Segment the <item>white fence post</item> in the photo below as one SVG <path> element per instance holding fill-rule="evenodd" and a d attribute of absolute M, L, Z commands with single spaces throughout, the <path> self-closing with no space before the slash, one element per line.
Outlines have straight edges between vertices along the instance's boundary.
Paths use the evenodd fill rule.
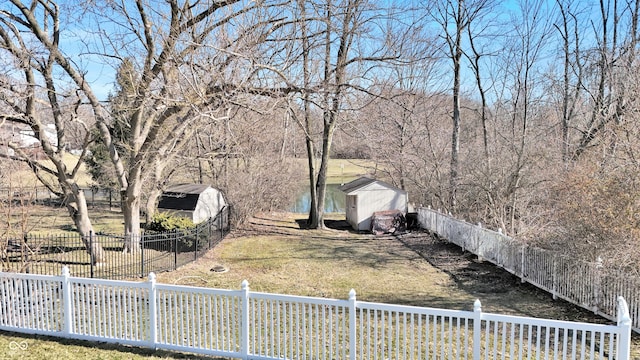
<path fill-rule="evenodd" d="M 352 288 L 349 293 L 349 360 L 356 360 L 356 346 L 357 338 L 356 310 L 356 291 Z"/>
<path fill-rule="evenodd" d="M 149 296 L 149 327 L 150 347 L 156 350 L 157 336 L 157 312 L 156 289 L 156 276 L 154 272 L 150 272 L 148 276 Z"/>
<path fill-rule="evenodd" d="M 596 260 L 595 269 L 595 278 L 593 282 L 594 283 L 593 290 L 593 310 L 594 314 L 598 314 L 599 312 L 600 299 L 600 295 L 602 287 L 602 276 L 603 260 L 599 255 Z"/>
<path fill-rule="evenodd" d="M 631 333 L 632 326 L 627 303 L 621 295 L 617 300 L 617 324 L 620 329 L 619 330 L 617 352 L 617 359 L 630 359 Z"/>
<path fill-rule="evenodd" d="M 62 287 L 63 307 L 64 311 L 63 316 L 63 334 L 66 336 L 70 336 L 74 330 L 72 321 L 73 317 L 72 311 L 71 288 L 69 279 L 70 275 L 69 267 L 65 266 L 62 269 Z"/>
<path fill-rule="evenodd" d="M 557 258 L 556 254 L 553 254 L 552 263 L 552 299 L 555 300 L 557 299 L 557 284 L 558 280 L 557 271 Z"/>
<path fill-rule="evenodd" d="M 249 284 L 247 280 L 243 280 L 241 284 L 241 323 L 240 346 L 240 351 L 241 359 L 248 359 L 249 353 L 249 331 L 250 333 L 249 324 Z"/>
<path fill-rule="evenodd" d="M 526 255 L 526 248 L 527 248 L 525 244 L 524 243 L 521 247 L 521 283 L 525 283 L 525 275 L 526 259 L 525 261 Z"/>
<path fill-rule="evenodd" d="M 473 360 L 481 360 L 481 341 L 482 337 L 481 322 L 481 318 L 482 312 L 481 307 L 481 303 L 479 299 L 475 299 L 474 305 L 473 328 Z"/>
<path fill-rule="evenodd" d="M 477 224 L 477 231 L 474 231 L 474 235 L 471 239 L 470 244 L 466 249 L 462 249 L 463 252 L 470 248 L 470 252 L 475 254 L 476 253 L 478 248 L 479 248 L 480 235 L 483 231 L 482 225 L 479 221 Z M 465 243 L 466 245 L 466 240 Z"/>

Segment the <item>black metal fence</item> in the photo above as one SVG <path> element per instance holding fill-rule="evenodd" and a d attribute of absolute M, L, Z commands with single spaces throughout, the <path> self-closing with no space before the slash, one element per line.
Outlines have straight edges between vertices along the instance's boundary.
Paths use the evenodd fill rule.
<path fill-rule="evenodd" d="M 22 239 L 9 240 L 6 244 L 0 245 L 0 270 L 52 275 L 59 275 L 63 266 L 69 266 L 72 276 L 113 279 L 144 277 L 153 272 L 171 271 L 183 265 L 196 260 L 203 254 L 221 241 L 230 232 L 230 207 L 225 207 L 214 217 L 189 229 L 159 233 L 155 232 L 143 232 L 136 244 L 140 248 L 130 252 L 125 252 L 125 237 L 120 235 L 102 234 L 92 234 L 88 240 L 90 249 L 97 242 L 103 250 L 103 263 L 94 264 L 87 250 L 87 245 L 79 235 L 75 234 L 59 236 L 26 236 Z"/>

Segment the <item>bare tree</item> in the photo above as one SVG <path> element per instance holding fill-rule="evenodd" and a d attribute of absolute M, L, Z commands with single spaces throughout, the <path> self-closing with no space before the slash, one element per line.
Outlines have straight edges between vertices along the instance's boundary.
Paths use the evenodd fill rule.
<path fill-rule="evenodd" d="M 303 111 L 302 115 L 303 119 L 296 118 L 304 134 L 307 155 L 307 159 L 309 178 L 310 200 L 310 208 L 308 221 L 311 227 L 318 227 L 321 220 L 318 210 L 318 197 L 316 179 L 316 153 L 315 144 L 312 135 L 312 116 L 311 109 L 312 103 L 309 91 L 304 91 L 301 96 L 303 103 Z M 298 0 L 297 4 L 299 15 L 302 20 L 299 24 L 301 36 L 302 58 L 302 78 L 303 88 L 307 89 L 311 89 L 311 70 L 313 66 L 311 62 L 311 40 L 312 34 L 308 26 L 306 5 L 304 0 Z M 295 117 L 296 112 L 292 109 L 291 114 Z"/>
<path fill-rule="evenodd" d="M 463 0 L 451 1 L 446 0 L 437 2 L 435 6 L 430 7 L 431 17 L 442 29 L 442 36 L 445 43 L 445 56 L 451 60 L 452 70 L 452 111 L 451 118 L 452 122 L 450 174 L 449 208 L 453 211 L 457 208 L 457 194 L 459 185 L 460 169 L 459 155 L 460 151 L 461 111 L 462 73 L 462 62 L 465 51 L 463 41 L 468 31 L 470 38 L 475 36 L 468 30 L 471 23 L 484 16 L 484 12 L 490 11 L 493 3 L 489 0 L 479 0 L 467 1 Z"/>
<path fill-rule="evenodd" d="M 250 91 L 254 84 L 247 81 L 257 75 L 251 71 L 251 58 L 245 52 L 255 50 L 254 44 L 263 40 L 262 33 L 270 29 L 269 7 L 254 3 L 243 4 L 237 1 L 217 1 L 204 3 L 187 1 L 155 1 L 107 2 L 88 6 L 79 22 L 90 21 L 99 27 L 86 31 L 93 36 L 86 39 L 85 50 L 116 66 L 126 59 L 134 59 L 135 79 L 123 121 L 130 133 L 123 144 L 112 135 L 114 120 L 109 109 L 103 105 L 92 86 L 85 78 L 85 71 L 53 37 L 63 29 L 46 32 L 50 20 L 54 22 L 61 18 L 55 3 L 33 3 L 33 7 L 27 6 L 18 0 L 12 0 L 14 12 L 5 12 L 10 20 L 24 28 L 41 49 L 66 77 L 66 85 L 73 84 L 74 91 L 91 106 L 95 122 L 102 140 L 108 149 L 122 196 L 126 251 L 136 251 L 139 245 L 136 240 L 140 231 L 140 210 L 143 186 L 147 175 L 156 173 L 149 168 L 157 168 L 164 159 L 170 159 L 169 153 L 177 149 L 193 135 L 193 123 L 208 110 L 226 106 L 226 101 L 239 91 Z M 40 12 L 48 16 L 47 21 L 37 19 Z"/>
<path fill-rule="evenodd" d="M 574 32 L 570 38 L 572 42 L 566 42 L 567 32 L 562 26 L 556 26 L 563 39 L 565 64 L 564 69 L 569 68 L 568 77 L 565 69 L 564 84 L 570 83 L 569 91 L 557 92 L 569 97 L 568 106 L 563 106 L 566 121 L 568 125 L 566 139 L 567 156 L 565 160 L 567 171 L 566 178 L 555 186 L 557 216 L 559 223 L 558 230 L 546 241 L 545 245 L 584 259 L 591 260 L 601 256 L 606 263 L 637 272 L 637 250 L 638 232 L 633 208 L 637 206 L 638 201 L 637 156 L 639 147 L 638 138 L 638 102 L 634 95 L 638 90 L 637 42 L 638 38 L 638 2 L 599 1 L 587 3 L 557 2 L 562 15 L 562 25 L 567 17 Z M 592 8 L 590 23 L 579 23 L 580 16 Z"/>
<path fill-rule="evenodd" d="M 573 161 L 577 159 L 586 151 L 602 142 L 609 146 L 614 139 L 608 136 L 616 126 L 620 124 L 632 110 L 633 97 L 629 89 L 634 87 L 632 81 L 636 68 L 634 64 L 637 60 L 638 28 L 639 6 L 637 1 L 630 1 L 622 2 L 615 0 L 611 2 L 602 0 L 597 3 L 599 16 L 591 24 L 591 31 L 596 43 L 584 50 L 580 50 L 581 58 L 576 58 L 574 66 L 581 66 L 581 77 L 580 84 L 586 95 L 590 112 L 581 122 L 574 125 L 578 130 L 576 143 L 571 152 Z M 578 44 L 574 49 L 578 53 Z"/>
<path fill-rule="evenodd" d="M 367 92 L 362 85 L 366 75 L 379 63 L 397 58 L 397 55 L 390 52 L 395 46 L 385 47 L 384 41 L 396 41 L 393 35 L 378 31 L 376 24 L 384 23 L 382 14 L 371 2 L 360 0 L 317 2 L 310 1 L 306 2 L 298 1 L 298 18 L 293 29 L 301 32 L 300 43 L 302 76 L 298 79 L 301 83 L 302 116 L 297 116 L 306 138 L 312 205 L 309 216 L 309 228 L 324 227 L 324 199 L 326 190 L 328 165 L 331 154 L 334 135 L 339 125 L 353 108 L 349 105 L 349 97 L 356 91 Z M 313 124 L 316 120 L 322 124 L 321 144 L 315 144 L 313 138 Z M 320 157 L 319 168 L 315 168 L 315 160 L 316 152 Z M 376 28 L 376 31 L 367 31 L 368 27 Z M 314 109 L 318 110 L 319 116 L 315 116 Z M 293 34 L 289 38 L 297 39 Z"/>
<path fill-rule="evenodd" d="M 88 145 L 92 140 L 89 129 L 92 125 L 92 119 L 85 116 L 83 104 L 85 99 L 82 94 L 59 83 L 57 55 L 60 51 L 60 9 L 54 4 L 42 4 L 41 11 L 30 10 L 16 0 L 13 9 L 0 9 L 0 50 L 7 66 L 13 70 L 0 80 L 0 100 L 2 104 L 1 122 L 11 123 L 34 140 L 33 146 L 26 148 L 21 138 L 6 139 L 3 145 L 11 150 L 2 156 L 26 163 L 38 179 L 47 189 L 61 198 L 85 244 L 94 264 L 99 265 L 104 260 L 101 246 L 89 239 L 93 230 L 84 193 L 78 184 L 78 176 L 80 168 L 87 156 Z M 79 157 L 75 158 L 70 166 L 66 163 L 69 131 L 74 124 L 80 126 L 82 139 Z M 37 39 L 46 39 L 46 47 L 39 46 Z M 39 20 L 45 27 L 34 26 Z"/>
<path fill-rule="evenodd" d="M 412 191 L 412 200 L 422 202 L 426 201 L 419 194 L 433 194 L 434 184 L 429 179 L 439 178 L 443 164 L 434 154 L 435 137 L 443 138 L 433 133 L 434 128 L 440 129 L 440 124 L 448 124 L 438 112 L 437 108 L 443 106 L 441 93 L 437 87 L 443 74 L 441 63 L 437 56 L 439 50 L 437 41 L 432 37 L 425 36 L 427 33 L 417 19 L 410 19 L 402 30 L 398 29 L 410 45 L 397 50 L 403 60 L 389 63 L 385 67 L 386 79 L 380 79 L 369 89 L 378 96 L 371 100 L 370 96 L 362 97 L 363 108 L 349 121 L 342 126 L 344 136 L 348 136 L 349 142 L 358 144 L 358 139 L 365 139 L 368 155 L 375 162 L 377 170 L 393 183 L 403 189 Z M 445 205 L 434 201 L 433 206 Z M 431 171 L 434 176 L 424 176 Z M 436 153 L 442 153 L 440 148 Z M 431 151 L 425 152 L 428 147 Z"/>
<path fill-rule="evenodd" d="M 512 147 L 513 161 L 506 186 L 502 191 L 505 199 L 509 199 L 503 208 L 503 229 L 507 230 L 506 226 L 510 225 L 508 229 L 511 233 L 515 233 L 518 228 L 516 220 L 520 211 L 521 196 L 524 188 L 523 183 L 526 179 L 525 169 L 531 165 L 531 155 L 535 150 L 532 143 L 536 137 L 532 133 L 536 123 L 542 124 L 541 104 L 544 100 L 540 99 L 541 77 L 536 68 L 545 54 L 545 46 L 550 35 L 551 25 L 548 9 L 543 1 L 530 1 L 526 0 L 521 3 L 519 24 L 516 28 L 516 34 L 513 38 L 513 45 L 509 49 L 510 56 L 504 60 L 504 64 L 513 64 L 508 72 L 513 76 L 505 81 L 513 83 L 511 89 L 510 114 L 510 133 L 513 143 Z"/>
<path fill-rule="evenodd" d="M 184 157 L 178 157 L 185 164 L 191 163 L 186 173 L 194 180 L 202 180 L 223 190 L 232 207 L 233 222 L 237 225 L 241 225 L 257 213 L 264 211 L 288 210 L 299 190 L 298 184 L 303 180 L 304 169 L 302 164 L 289 157 L 281 159 L 281 143 L 273 141 L 283 136 L 281 119 L 289 110 L 281 99 L 261 98 L 246 96 L 247 100 L 252 99 L 255 107 L 251 109 L 245 106 L 235 106 L 226 113 L 211 117 L 199 123 L 200 139 L 197 148 L 191 147 Z M 203 161 L 196 163 L 193 160 L 199 157 Z"/>
<path fill-rule="evenodd" d="M 583 77 L 584 60 L 581 55 L 581 45 L 580 29 L 582 28 L 578 20 L 579 14 L 575 8 L 575 4 L 570 1 L 566 2 L 558 0 L 557 3 L 559 11 L 560 23 L 554 25 L 561 37 L 562 55 L 563 53 L 562 65 L 561 95 L 561 128 L 562 132 L 561 149 L 563 160 L 566 164 L 570 159 L 570 130 L 575 119 L 579 100 L 583 91 L 582 85 Z"/>

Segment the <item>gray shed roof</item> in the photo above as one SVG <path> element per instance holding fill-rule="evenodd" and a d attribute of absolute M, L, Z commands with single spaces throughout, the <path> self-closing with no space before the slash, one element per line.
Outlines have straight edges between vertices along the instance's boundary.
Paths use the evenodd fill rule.
<path fill-rule="evenodd" d="M 340 190 L 346 193 L 350 193 L 358 190 L 364 187 L 373 183 L 377 183 L 389 188 L 403 192 L 405 191 L 392 185 L 382 181 L 367 177 L 361 177 L 341 186 Z"/>
<path fill-rule="evenodd" d="M 173 193 L 196 194 L 200 194 L 210 187 L 210 185 L 202 184 L 177 184 L 168 187 L 164 192 Z"/>

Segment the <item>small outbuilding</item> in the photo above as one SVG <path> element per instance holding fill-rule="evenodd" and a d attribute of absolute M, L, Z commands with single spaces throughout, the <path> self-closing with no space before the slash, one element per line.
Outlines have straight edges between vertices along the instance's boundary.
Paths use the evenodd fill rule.
<path fill-rule="evenodd" d="M 406 215 L 408 208 L 408 193 L 404 190 L 382 181 L 367 177 L 361 177 L 340 187 L 340 190 L 344 192 L 346 196 L 345 207 L 347 221 L 355 230 L 362 231 L 368 231 L 371 227 L 371 219 L 374 212 L 390 210 L 397 210 Z"/>
<path fill-rule="evenodd" d="M 161 196 L 158 205 L 158 211 L 163 212 L 168 212 L 176 216 L 188 218 L 197 224 L 205 221 L 219 214 L 220 212 L 227 204 L 221 191 L 205 184 L 179 184 L 168 187 Z"/>

